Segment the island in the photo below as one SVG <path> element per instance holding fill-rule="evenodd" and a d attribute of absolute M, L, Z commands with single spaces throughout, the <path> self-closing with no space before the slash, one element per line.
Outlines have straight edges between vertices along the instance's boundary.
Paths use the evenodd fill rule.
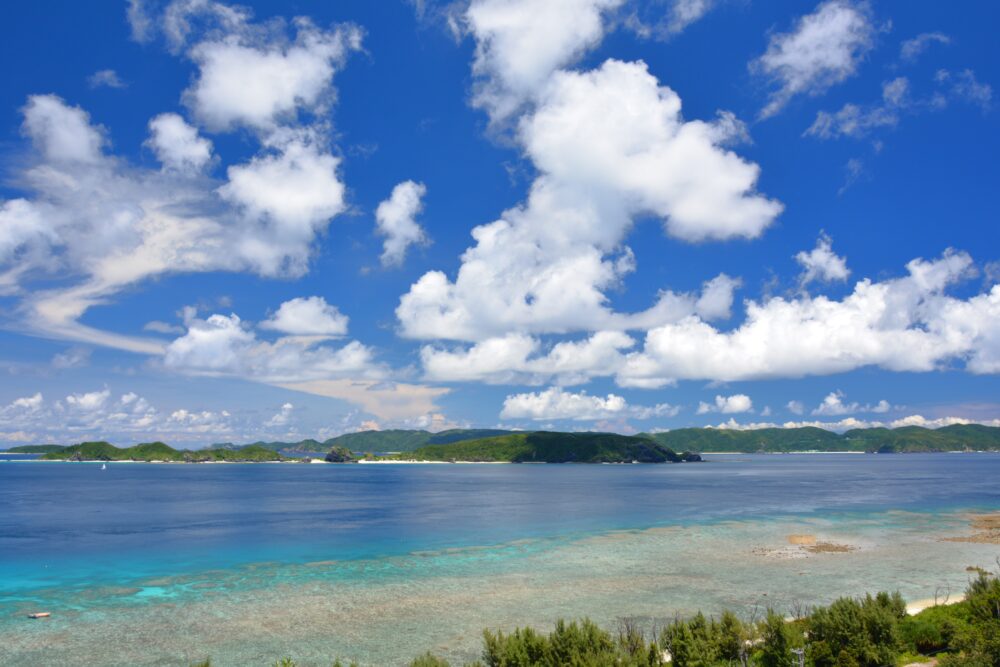
<path fill-rule="evenodd" d="M 66 446 L 53 444 L 15 446 L 3 453 L 30 455 L 46 461 L 249 462 L 314 461 L 334 463 L 377 462 L 448 461 L 530 463 L 660 463 L 694 461 L 703 453 L 743 453 L 860 452 L 884 454 L 908 453 L 1000 451 L 1000 427 L 971 424 L 957 424 L 935 429 L 916 427 L 854 429 L 838 433 L 814 427 L 752 429 L 688 428 L 627 436 L 613 433 L 534 431 L 509 431 L 497 429 L 452 429 L 436 433 L 420 430 L 361 431 L 334 437 L 322 442 L 311 438 L 295 442 L 258 442 L 242 445 L 219 443 L 204 449 L 176 449 L 162 442 L 143 443 L 121 448 L 103 440 Z"/>
<path fill-rule="evenodd" d="M 388 458 L 403 461 L 443 461 L 533 463 L 676 463 L 701 460 L 699 455 L 687 452 L 679 454 L 647 437 L 639 437 L 605 433 L 569 433 L 540 431 L 516 433 L 421 447 L 410 452 L 400 453 Z"/>
<path fill-rule="evenodd" d="M 283 456 L 271 449 L 254 445 L 234 449 L 220 448 L 197 450 L 177 450 L 162 442 L 144 443 L 125 448 L 119 448 L 105 441 L 95 441 L 64 447 L 57 451 L 48 452 L 41 456 L 41 460 L 82 461 L 107 461 L 176 462 L 270 462 L 286 460 Z"/>

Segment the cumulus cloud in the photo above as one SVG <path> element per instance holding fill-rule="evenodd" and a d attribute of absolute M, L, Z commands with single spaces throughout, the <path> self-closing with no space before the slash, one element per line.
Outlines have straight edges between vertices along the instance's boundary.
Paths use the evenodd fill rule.
<path fill-rule="evenodd" d="M 102 408 L 111 396 L 110 390 L 106 388 L 103 390 L 77 394 L 72 394 L 66 397 L 65 401 L 68 406 L 82 411 L 94 411 Z"/>
<path fill-rule="evenodd" d="M 68 106 L 61 98 L 54 95 L 31 95 L 22 111 L 24 119 L 22 129 L 45 160 L 51 163 L 70 167 L 98 163 L 102 158 L 102 148 L 105 143 L 105 131 L 103 127 L 91 125 L 88 113 L 79 107 Z"/>
<path fill-rule="evenodd" d="M 765 302 L 746 301 L 746 320 L 732 331 L 721 331 L 694 316 L 649 330 L 641 350 L 629 354 L 616 380 L 623 386 L 658 386 L 681 379 L 705 379 L 724 381 L 833 374 L 871 365 L 894 371 L 931 371 L 956 362 L 975 374 L 1000 372 L 1000 285 L 965 300 L 947 295 L 944 291 L 970 276 L 975 267 L 966 253 L 949 251 L 935 261 L 916 259 L 907 264 L 908 276 L 878 282 L 859 280 L 852 293 L 840 301 L 821 296 L 802 295 L 791 299 L 777 297 Z"/>
<path fill-rule="evenodd" d="M 198 171 L 207 165 L 212 157 L 212 141 L 198 135 L 197 129 L 190 125 L 177 113 L 163 113 L 150 120 L 149 125 L 150 136 L 146 143 L 154 152 L 165 168 L 181 171 Z"/>
<path fill-rule="evenodd" d="M 397 312 L 403 334 L 410 337 L 476 340 L 514 330 L 529 333 L 559 333 L 648 326 L 677 318 L 678 295 L 666 291 L 648 311 L 627 315 L 612 312 L 605 294 L 635 268 L 632 251 L 622 245 L 636 215 L 654 214 L 662 219 L 667 233 L 688 241 L 757 237 L 782 210 L 779 203 L 757 194 L 754 188 L 760 169 L 718 145 L 733 132 L 731 123 L 685 122 L 680 115 L 680 99 L 668 88 L 660 86 L 644 65 L 610 60 L 593 72 L 557 72 L 543 94 L 537 111 L 521 119 L 519 137 L 540 172 L 525 203 L 505 212 L 499 220 L 473 229 L 476 245 L 466 251 L 454 283 L 440 271 L 427 272 L 401 299 Z"/>
<path fill-rule="evenodd" d="M 104 439 L 124 445 L 136 442 L 159 440 L 174 444 L 199 445 L 217 442 L 219 438 L 251 440 L 287 431 L 294 409 L 291 403 L 285 403 L 276 414 L 269 418 L 259 416 L 252 410 L 238 416 L 231 411 L 181 408 L 159 409 L 131 390 L 116 396 L 106 387 L 100 390 L 70 394 L 59 400 L 46 401 L 41 393 L 17 399 L 7 405 L 0 406 L 0 417 L 11 430 L 0 431 L 0 442 L 55 442 L 70 443 L 90 439 Z"/>
<path fill-rule="evenodd" d="M 294 404 L 285 402 L 282 406 L 280 410 L 271 417 L 264 425 L 268 427 L 284 427 L 288 425 L 294 410 Z"/>
<path fill-rule="evenodd" d="M 800 18 L 791 32 L 772 34 L 766 53 L 750 63 L 750 71 L 767 79 L 773 87 L 769 101 L 759 114 L 763 119 L 778 113 L 793 97 L 804 94 L 815 96 L 854 75 L 861 61 L 874 44 L 875 31 L 867 3 L 845 0 L 828 0 L 818 6 L 814 12 Z"/>
<path fill-rule="evenodd" d="M 12 413 L 23 412 L 34 413 L 41 409 L 44 400 L 42 394 L 39 392 L 31 396 L 17 398 L 8 405 L 0 409 L 0 413 L 5 417 L 10 417 Z"/>
<path fill-rule="evenodd" d="M 514 115 L 540 92 L 554 72 L 570 64 L 601 41 L 604 29 L 603 18 L 604 13 L 621 5 L 625 0 L 557 0 L 541 3 L 530 0 L 472 0 L 465 15 L 466 22 L 477 43 L 473 68 L 475 80 L 473 104 L 489 113 L 492 122 L 499 123 Z"/>
<path fill-rule="evenodd" d="M 258 339 L 255 333 L 235 314 L 228 315 L 214 314 L 205 319 L 191 318 L 187 321 L 187 332 L 167 345 L 163 360 L 164 366 L 169 369 L 195 375 L 232 376 L 275 384 L 321 379 L 354 378 L 378 379 L 384 375 L 384 370 L 375 363 L 372 350 L 354 340 L 338 348 L 322 344 L 323 337 L 307 336 L 284 336 L 272 342 Z M 288 319 L 291 325 L 303 324 L 301 320 Z"/>
<path fill-rule="evenodd" d="M 105 87 L 119 89 L 127 87 L 127 84 L 121 79 L 116 71 L 112 69 L 104 69 L 96 72 L 89 76 L 87 80 L 88 84 L 91 88 L 96 88 Z"/>
<path fill-rule="evenodd" d="M 795 400 L 790 400 L 786 405 L 786 409 L 790 412 L 796 415 L 801 415 L 805 412 L 805 407 L 802 402 Z"/>
<path fill-rule="evenodd" d="M 307 19 L 296 19 L 296 39 L 290 43 L 262 39 L 250 26 L 238 24 L 221 38 L 209 38 L 193 46 L 188 53 L 199 69 L 198 77 L 184 95 L 185 102 L 200 122 L 212 131 L 228 131 L 239 125 L 268 131 L 283 121 L 294 120 L 299 109 L 315 114 L 322 113 L 332 100 L 332 78 L 349 53 L 361 47 L 361 32 L 353 26 L 339 26 L 327 31 L 320 30 Z"/>
<path fill-rule="evenodd" d="M 717 412 L 725 414 L 730 414 L 750 412 L 753 410 L 753 404 L 751 398 L 744 394 L 736 394 L 729 396 L 717 395 L 713 403 L 700 402 L 696 412 L 698 415 L 713 412 Z"/>
<path fill-rule="evenodd" d="M 611 394 L 604 397 L 590 395 L 585 392 L 575 393 L 565 391 L 558 387 L 551 387 L 543 391 L 508 395 L 505 400 L 500 415 L 502 419 L 559 420 L 591 421 L 627 417 L 639 419 L 648 419 L 654 417 L 673 417 L 680 409 L 665 403 L 647 407 L 630 405 L 622 396 Z"/>
<path fill-rule="evenodd" d="M 852 417 L 848 417 L 837 421 L 788 421 L 783 423 L 763 422 L 740 423 L 732 418 L 725 422 L 708 428 L 736 430 L 757 430 L 771 428 L 793 428 L 814 427 L 836 432 L 841 432 L 853 429 L 880 428 L 888 428 L 893 429 L 908 426 L 917 426 L 930 429 L 934 429 L 957 424 L 978 424 L 996 427 L 1000 427 L 1000 419 L 977 420 L 960 417 L 950 416 L 938 418 L 926 418 L 921 415 L 911 415 L 886 422 L 874 420 L 860 420 Z"/>
<path fill-rule="evenodd" d="M 333 79 L 349 52 L 359 47 L 360 31 L 349 25 L 322 30 L 303 19 L 290 25 L 279 19 L 256 25 L 246 10 L 203 0 L 175 0 L 159 10 L 138 0 L 129 5 L 129 17 L 137 39 L 163 34 L 173 49 L 195 61 L 196 75 L 184 97 L 196 119 L 213 132 L 249 127 L 260 149 L 243 164 L 229 164 L 224 181 L 208 177 L 205 169 L 213 159 L 212 143 L 177 113 L 159 114 L 151 120 L 148 145 L 165 168 L 148 170 L 107 152 L 109 131 L 92 123 L 86 111 L 54 95 L 32 95 L 23 109 L 23 131 L 35 148 L 14 177 L 26 196 L 0 202 L 0 293 L 20 297 L 17 312 L 25 329 L 42 335 L 151 354 L 163 353 L 163 343 L 154 339 L 99 330 L 79 322 L 88 309 L 111 302 L 124 288 L 163 274 L 215 271 L 253 272 L 266 277 L 300 276 L 307 271 L 315 240 L 325 232 L 331 218 L 346 210 L 345 187 L 339 176 L 341 160 L 331 151 L 328 112 L 335 97 Z"/>
<path fill-rule="evenodd" d="M 426 193 L 426 186 L 408 179 L 395 186 L 389 198 L 378 205 L 376 212 L 377 233 L 385 237 L 381 259 L 383 266 L 398 266 L 403 263 L 407 250 L 411 245 L 425 243 L 427 239 L 425 231 L 417 222 L 415 218 L 423 209 L 422 199 Z"/>
<path fill-rule="evenodd" d="M 817 408 L 812 411 L 812 415 L 829 416 L 838 416 L 865 412 L 870 413 L 883 413 L 887 412 L 891 409 L 891 405 L 884 399 L 873 405 L 869 404 L 863 405 L 857 402 L 853 402 L 847 403 L 844 401 L 845 395 L 842 391 L 837 390 L 830 393 L 826 396 Z"/>
<path fill-rule="evenodd" d="M 827 235 L 821 235 L 815 248 L 809 252 L 801 251 L 795 255 L 795 259 L 803 268 L 803 272 L 800 277 L 800 283 L 803 287 L 814 281 L 827 282 L 846 281 L 850 274 L 845 258 L 835 254 L 832 249 L 832 240 Z"/>
<path fill-rule="evenodd" d="M 301 297 L 284 302 L 272 316 L 260 324 L 261 328 L 292 335 L 307 336 L 342 336 L 347 334 L 348 317 L 344 315 L 334 306 L 327 303 L 321 296 Z"/>
<path fill-rule="evenodd" d="M 230 166 L 227 171 L 229 181 L 218 190 L 219 195 L 240 210 L 258 233 L 242 236 L 238 241 L 240 251 L 269 274 L 301 274 L 305 272 L 310 249 L 310 243 L 331 218 L 345 210 L 344 187 L 337 174 L 340 159 L 326 152 L 311 141 L 296 137 L 279 146 L 277 150 L 256 157 L 246 164 Z"/>
<path fill-rule="evenodd" d="M 915 37 L 902 42 L 900 49 L 900 59 L 905 62 L 915 62 L 923 52 L 933 44 L 937 43 L 945 45 L 950 44 L 951 40 L 949 36 L 940 32 L 929 32 L 920 34 Z"/>

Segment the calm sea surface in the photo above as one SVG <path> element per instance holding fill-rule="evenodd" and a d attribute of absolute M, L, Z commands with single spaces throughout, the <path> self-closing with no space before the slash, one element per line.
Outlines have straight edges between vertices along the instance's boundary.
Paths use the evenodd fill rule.
<path fill-rule="evenodd" d="M 938 454 L 934 455 L 816 455 L 710 456 L 705 464 L 659 465 L 181 465 L 48 463 L 0 460 L 0 644 L 17 637 L 5 663 L 57 664 L 71 655 L 94 664 L 116 664 L 112 653 L 102 658 L 98 647 L 70 642 L 61 649 L 41 626 L 23 624 L 24 609 L 45 605 L 95 627 L 130 615 L 138 604 L 196 608 L 216 586 L 224 586 L 229 621 L 283 587 L 285 601 L 337 584 L 329 593 L 359 607 L 352 618 L 365 618 L 362 600 L 399 599 L 385 587 L 398 585 L 420 600 L 494 577 L 510 587 L 493 591 L 534 621 L 532 614 L 592 615 L 630 604 L 650 610 L 658 602 L 600 582 L 625 565 L 654 586 L 677 592 L 663 612 L 686 608 L 685 599 L 739 603 L 741 591 L 713 591 L 712 578 L 689 566 L 663 565 L 754 541 L 779 549 L 783 532 L 801 526 L 863 545 L 849 566 L 831 556 L 814 559 L 819 597 L 838 592 L 838 569 L 870 568 L 856 584 L 921 589 L 918 575 L 892 570 L 891 549 L 907 540 L 923 540 L 935 569 L 953 559 L 957 578 L 973 560 L 988 564 L 996 545 L 943 544 L 933 535 L 938 528 L 962 532 L 961 512 L 1000 510 L 1000 454 Z M 528 612 L 513 599 L 524 586 L 504 577 L 538 576 L 535 587 L 555 586 L 593 566 L 598 558 L 610 569 L 586 573 L 589 590 L 565 594 L 557 608 Z M 465 656 L 476 635 L 447 638 L 447 629 L 415 622 L 414 636 L 434 637 L 449 655 Z M 781 588 L 788 573 L 778 561 L 753 579 L 754 594 Z M 249 659 L 221 635 L 205 636 L 219 665 Z M 373 664 L 400 659 L 435 646 L 395 646 L 402 655 L 364 652 L 356 656 Z M 479 611 L 470 617 L 477 627 L 511 620 Z M 166 643 L 158 660 L 184 662 Z M 350 645 L 309 645 L 307 656 Z M 890 550 L 868 563 L 863 553 Z M 258 647 L 262 659 L 275 647 L 265 643 Z M 669 570 L 673 580 L 655 579 Z"/>

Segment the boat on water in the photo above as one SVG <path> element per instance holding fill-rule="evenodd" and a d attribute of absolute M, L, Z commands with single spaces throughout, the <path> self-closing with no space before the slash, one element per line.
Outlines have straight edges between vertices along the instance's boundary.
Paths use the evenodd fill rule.
<path fill-rule="evenodd" d="M 51 616 L 51 612 L 35 612 L 35 613 L 28 614 L 29 618 L 36 619 L 47 618 Z"/>
<path fill-rule="evenodd" d="M 107 468 L 106 464 L 102 464 L 101 470 L 106 470 Z"/>

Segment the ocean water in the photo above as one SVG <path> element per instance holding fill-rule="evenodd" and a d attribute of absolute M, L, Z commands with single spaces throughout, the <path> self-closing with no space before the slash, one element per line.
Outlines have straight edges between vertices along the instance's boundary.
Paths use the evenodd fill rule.
<path fill-rule="evenodd" d="M 557 618 L 588 616 L 611 626 L 621 616 L 641 616 L 652 624 L 679 614 L 734 608 L 748 616 L 768 606 L 784 611 L 866 591 L 899 590 L 911 600 L 962 591 L 970 566 L 994 567 L 1000 546 L 941 540 L 970 534 L 967 513 L 1000 511 L 1000 454 L 710 456 L 704 465 L 218 465 L 90 464 L 0 461 L 0 665 L 184 665 L 210 655 L 216 665 L 268 664 L 288 654 L 304 665 L 327 665 L 337 656 L 373 665 L 399 664 L 428 649 L 459 661 L 476 657 L 482 627 L 544 626 Z M 788 543 L 788 535 L 802 532 L 849 549 L 843 552 L 811 553 Z M 25 614 L 39 609 L 54 613 L 47 621 L 30 621 Z"/>

